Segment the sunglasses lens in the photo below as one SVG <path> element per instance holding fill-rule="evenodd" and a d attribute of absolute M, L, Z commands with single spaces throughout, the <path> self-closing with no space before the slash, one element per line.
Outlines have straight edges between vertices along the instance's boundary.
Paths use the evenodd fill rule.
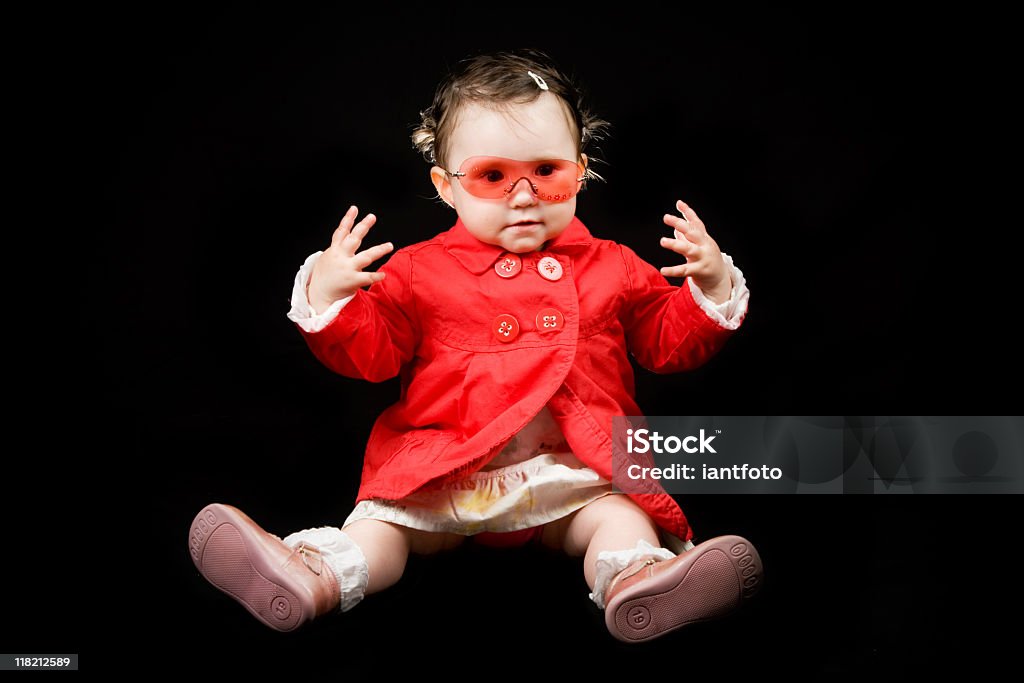
<path fill-rule="evenodd" d="M 539 199 L 554 202 L 565 201 L 573 197 L 579 190 L 582 170 L 579 164 L 566 160 L 520 161 L 497 157 L 472 157 L 464 162 L 460 170 L 463 175 L 458 178 L 466 191 L 477 197 L 493 199 L 504 198 L 520 180 L 525 178 Z"/>

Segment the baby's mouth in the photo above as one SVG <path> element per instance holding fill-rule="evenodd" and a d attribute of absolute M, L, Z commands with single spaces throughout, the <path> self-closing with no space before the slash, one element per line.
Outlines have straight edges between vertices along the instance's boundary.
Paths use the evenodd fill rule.
<path fill-rule="evenodd" d="M 515 231 L 528 230 L 536 228 L 540 226 L 542 222 L 536 221 L 528 221 L 524 220 L 506 226 L 506 228 Z"/>

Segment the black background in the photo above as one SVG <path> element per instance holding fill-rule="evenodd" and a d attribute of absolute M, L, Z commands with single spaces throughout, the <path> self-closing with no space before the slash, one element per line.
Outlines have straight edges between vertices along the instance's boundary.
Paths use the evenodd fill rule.
<path fill-rule="evenodd" d="M 52 45 L 62 47 L 61 130 L 69 134 L 61 171 L 91 189 L 60 245 L 81 269 L 56 301 L 72 302 L 70 338 L 42 335 L 59 349 L 56 380 L 84 390 L 65 427 L 50 426 L 53 445 L 73 429 L 82 457 L 67 456 L 80 479 L 46 510 L 62 521 L 64 552 L 48 551 L 10 598 L 18 619 L 0 641 L 5 652 L 81 651 L 85 668 L 116 669 L 151 661 L 171 671 L 335 670 L 354 679 L 427 669 L 453 675 L 532 674 L 545 661 L 567 673 L 713 672 L 895 678 L 924 670 L 1001 665 L 1008 640 L 991 621 L 1019 601 L 1008 556 L 1017 497 L 864 496 L 722 496 L 681 501 L 700 538 L 738 532 L 757 543 L 766 565 L 766 588 L 754 604 L 733 618 L 630 648 L 613 641 L 587 597 L 578 561 L 538 552 L 468 548 L 446 557 L 413 560 L 402 584 L 347 613 L 286 636 L 271 632 L 202 580 L 185 551 L 189 522 L 208 501 L 232 502 L 279 535 L 310 526 L 341 523 L 355 499 L 362 451 L 374 418 L 398 396 L 395 381 L 374 385 L 333 375 L 315 361 L 286 315 L 294 272 L 309 253 L 324 248 L 347 205 L 378 214 L 372 242 L 415 243 L 450 227 L 455 216 L 432 197 L 426 165 L 408 138 L 444 69 L 477 51 L 530 46 L 543 49 L 585 85 L 594 109 L 614 126 L 595 155 L 607 183 L 592 183 L 579 199 L 578 214 L 595 235 L 627 244 L 657 267 L 675 262 L 657 243 L 676 198 L 687 200 L 747 277 L 752 299 L 742 331 L 704 368 L 679 376 L 638 372 L 638 402 L 650 414 L 1002 414 L 1019 368 L 1014 337 L 1003 330 L 1015 297 L 1001 281 L 1012 258 L 1006 225 L 983 221 L 982 166 L 967 162 L 999 111 L 979 126 L 979 101 L 991 75 L 962 59 L 972 27 L 951 19 L 871 13 L 825 17 L 780 10 L 712 22 L 675 9 L 649 15 L 504 5 L 499 19 L 475 19 L 469 7 L 354 15 L 351 11 L 234 5 L 214 10 L 98 10 L 66 18 Z M 46 395 L 59 412 L 66 401 L 59 390 Z M 72 182 L 54 175 L 55 194 Z"/>

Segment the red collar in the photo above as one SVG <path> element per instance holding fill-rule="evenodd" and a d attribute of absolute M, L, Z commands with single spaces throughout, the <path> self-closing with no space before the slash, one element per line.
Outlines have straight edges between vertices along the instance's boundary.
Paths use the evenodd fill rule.
<path fill-rule="evenodd" d="M 495 262 L 505 251 L 502 247 L 484 243 L 469 233 L 459 218 L 455 225 L 443 235 L 443 247 L 468 270 L 475 274 L 480 274 L 492 267 Z M 575 215 L 570 223 L 560 235 L 548 242 L 545 252 L 564 253 L 589 246 L 593 239 L 589 231 Z"/>

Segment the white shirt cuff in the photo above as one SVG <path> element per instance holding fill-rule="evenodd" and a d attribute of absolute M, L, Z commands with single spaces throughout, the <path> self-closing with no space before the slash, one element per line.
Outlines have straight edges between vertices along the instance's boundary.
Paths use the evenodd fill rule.
<path fill-rule="evenodd" d="M 295 278 L 291 300 L 291 308 L 287 314 L 288 319 L 294 322 L 304 331 L 310 333 L 318 332 L 330 324 L 349 301 L 354 298 L 354 294 L 334 302 L 322 313 L 317 314 L 309 303 L 306 294 L 306 289 L 315 264 L 322 251 L 317 251 L 308 257 L 300 268 Z"/>
<path fill-rule="evenodd" d="M 707 315 L 724 328 L 734 330 L 738 328 L 746 312 L 749 298 L 749 292 L 742 271 L 735 266 L 731 257 L 723 251 L 722 255 L 729 270 L 732 286 L 729 299 L 720 304 L 716 304 L 709 300 L 691 278 L 687 278 L 688 285 L 695 301 Z"/>

